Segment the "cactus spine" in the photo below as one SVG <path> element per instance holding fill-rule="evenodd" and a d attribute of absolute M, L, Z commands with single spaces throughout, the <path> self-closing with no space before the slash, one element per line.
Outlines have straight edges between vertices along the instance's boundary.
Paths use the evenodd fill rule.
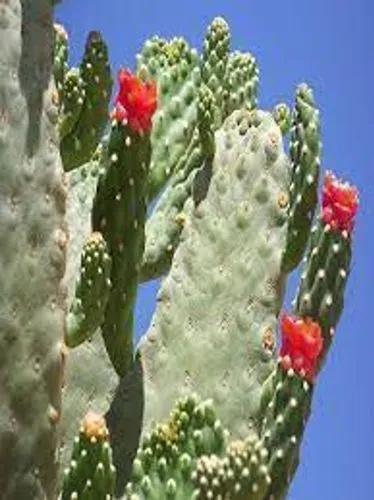
<path fill-rule="evenodd" d="M 61 486 L 61 500 L 157 499 L 194 500 L 282 500 L 298 465 L 302 437 L 312 406 L 313 389 L 333 338 L 342 309 L 351 260 L 354 220 L 358 207 L 358 191 L 329 173 L 324 177 L 321 205 L 317 210 L 321 146 L 319 113 L 311 89 L 304 83 L 297 88 L 293 111 L 281 102 L 271 113 L 257 109 L 258 66 L 251 53 L 230 52 L 230 29 L 221 17 L 208 26 L 201 56 L 180 37 L 167 41 L 157 36 L 146 42 L 137 60 L 136 74 L 121 68 L 118 77 L 119 88 L 111 114 L 108 110 L 112 81 L 106 45 L 99 32 L 90 32 L 80 68 L 68 67 L 68 35 L 60 25 L 53 28 L 50 1 L 10 0 L 0 7 L 1 62 L 0 67 L 0 152 L 1 218 L 5 232 L 0 244 L 0 283 L 3 291 L 0 306 L 0 389 L 2 393 L 0 423 L 0 489 L 6 498 L 54 499 L 58 459 L 65 466 Z M 134 309 L 139 282 L 164 276 L 152 325 L 139 346 L 133 347 Z M 288 275 L 302 261 L 302 274 L 292 313 L 280 312 Z M 62 180 L 62 163 L 68 190 L 67 223 L 70 233 L 67 270 L 68 307 L 61 284 L 65 268 L 65 190 Z M 63 388 L 62 439 L 57 441 L 64 353 L 69 352 Z M 282 140 L 290 133 L 289 156 Z"/>

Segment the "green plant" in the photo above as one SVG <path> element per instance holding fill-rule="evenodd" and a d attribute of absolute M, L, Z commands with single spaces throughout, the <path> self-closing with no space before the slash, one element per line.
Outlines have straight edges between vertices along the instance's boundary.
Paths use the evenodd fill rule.
<path fill-rule="evenodd" d="M 146 42 L 137 62 L 136 75 L 125 69 L 119 72 L 119 88 L 112 113 L 108 112 L 112 82 L 106 46 L 99 33 L 90 33 L 80 68 L 68 68 L 68 37 L 62 26 L 53 26 L 50 0 L 9 0 L 0 4 L 0 101 L 0 211 L 4 234 L 0 246 L 0 389 L 0 489 L 5 499 L 54 498 L 58 490 L 62 499 L 216 499 L 267 500 L 284 498 L 298 463 L 301 440 L 311 407 L 314 383 L 330 346 L 342 309 L 351 256 L 352 235 L 358 204 L 358 191 L 329 173 L 325 174 L 321 205 L 316 214 L 321 148 L 319 113 L 311 90 L 305 83 L 298 87 L 292 112 L 282 102 L 271 113 L 257 109 L 258 67 L 253 55 L 230 51 L 230 30 L 224 19 L 216 18 L 208 28 L 201 57 L 181 38 L 169 41 L 156 37 Z M 134 307 L 139 283 L 163 277 L 153 323 L 138 347 L 133 345 Z M 288 274 L 298 266 L 305 254 L 293 314 L 280 313 Z M 58 479 L 58 460 L 65 471 Z M 289 137 L 289 155 L 283 139 Z"/>

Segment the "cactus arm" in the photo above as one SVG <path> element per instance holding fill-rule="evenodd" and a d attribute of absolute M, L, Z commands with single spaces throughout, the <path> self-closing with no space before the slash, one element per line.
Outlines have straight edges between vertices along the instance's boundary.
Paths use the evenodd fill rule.
<path fill-rule="evenodd" d="M 112 463 L 112 457 L 111 448 L 109 442 L 109 433 L 105 423 L 105 419 L 97 414 L 91 412 L 86 415 L 81 425 L 79 436 L 75 438 L 73 445 L 73 451 L 71 461 L 69 466 L 65 471 L 61 500 L 83 499 L 84 500 L 102 500 L 113 497 L 116 471 Z"/>
<path fill-rule="evenodd" d="M 61 92 L 64 82 L 65 76 L 68 70 L 68 58 L 69 54 L 68 41 L 68 35 L 63 26 L 59 24 L 55 23 L 54 26 L 55 40 L 54 44 L 53 71 L 56 87 L 59 93 Z"/>
<path fill-rule="evenodd" d="M 282 294 L 282 277 L 280 271 L 280 260 L 286 232 L 286 206 L 282 202 L 288 183 L 288 160 L 282 151 L 280 131 L 267 113 L 242 111 L 234 113 L 216 135 L 217 150 L 213 166 L 213 176 L 207 196 L 186 221 L 183 240 L 176 251 L 170 273 L 162 285 L 154 320 L 141 348 L 143 356 L 145 387 L 145 429 L 149 428 L 151 420 L 164 418 L 173 401 L 193 388 L 201 392 L 200 397 L 212 397 L 225 426 L 237 436 L 245 436 L 257 413 L 262 384 L 272 369 L 273 334 Z M 271 227 L 271 240 L 253 238 L 253 234 L 259 234 L 259 227 Z M 229 396 L 231 403 L 228 408 L 224 403 Z M 173 377 L 173 386 L 164 377 Z M 242 396 L 243 392 L 247 395 L 244 404 Z M 239 290 L 232 290 L 238 284 Z"/>
<path fill-rule="evenodd" d="M 332 338 L 337 323 L 343 308 L 343 304 L 345 285 L 350 272 L 351 250 L 351 238 L 347 233 L 344 237 L 319 221 L 313 229 L 308 254 L 302 274 L 296 305 L 296 312 L 301 315 L 317 319 L 321 322 L 327 340 Z"/>
<path fill-rule="evenodd" d="M 65 193 L 62 177 L 63 172 L 58 152 L 58 139 L 56 131 L 57 111 L 53 97 L 52 64 L 53 40 L 52 8 L 49 2 L 38 0 L 28 1 L 10 0 L 0 5 L 0 184 L 1 188 L 0 207 L 1 236 L 0 241 L 0 392 L 0 489 L 2 498 L 18 500 L 22 498 L 55 499 L 57 464 L 55 457 L 58 441 L 58 424 L 60 417 L 62 370 L 65 350 L 63 346 L 64 324 L 64 294 L 61 284 L 65 266 L 65 250 L 67 238 L 64 227 Z"/>
<path fill-rule="evenodd" d="M 292 123 L 291 114 L 289 107 L 284 103 L 278 103 L 274 108 L 272 112 L 275 121 L 280 128 L 284 136 L 288 134 L 291 128 Z"/>
<path fill-rule="evenodd" d="M 199 89 L 198 102 L 198 128 L 201 147 L 206 162 L 212 163 L 215 153 L 215 139 L 214 135 L 215 131 L 214 122 L 214 116 L 217 112 L 215 99 L 214 95 L 207 85 L 203 83 Z"/>
<path fill-rule="evenodd" d="M 290 191 L 289 218 L 287 244 L 283 260 L 283 267 L 285 272 L 289 272 L 297 266 L 301 260 L 307 244 L 310 230 L 317 202 L 317 193 L 320 164 L 321 146 L 319 113 L 315 103 L 312 91 L 305 83 L 297 87 L 290 142 L 290 155 L 292 163 L 292 171 Z"/>
<path fill-rule="evenodd" d="M 310 414 L 311 404 L 313 393 L 313 385 L 300 377 L 291 369 L 286 372 L 280 365 L 276 370 L 272 380 L 272 389 L 273 395 L 267 405 L 263 422 L 262 445 L 267 451 L 268 456 L 267 461 L 268 470 L 271 481 L 263 498 L 278 500 L 284 499 L 299 461 L 299 449 L 306 423 Z"/>
<path fill-rule="evenodd" d="M 156 81 L 159 96 L 158 103 L 158 108 L 154 116 L 151 136 L 152 154 L 148 184 L 148 201 L 150 202 L 161 192 L 168 180 L 177 169 L 180 160 L 183 156 L 192 136 L 196 122 L 196 101 L 195 97 L 200 80 L 200 72 L 198 56 L 195 50 L 190 48 L 183 39 L 175 38 L 169 42 L 156 37 L 146 42 L 138 60 L 138 75 Z"/>
<path fill-rule="evenodd" d="M 161 96 L 159 109 L 155 115 L 152 136 L 152 161 L 149 180 L 148 200 L 152 201 L 165 185 L 168 178 L 185 164 L 179 160 L 185 157 L 186 146 L 190 143 L 197 121 L 198 90 L 201 80 L 205 83 L 214 94 L 216 101 L 216 115 L 214 119 L 216 128 L 221 124 L 224 117 L 224 89 L 222 85 L 227 65 L 230 36 L 228 25 L 222 18 L 217 18 L 211 24 L 206 34 L 201 69 L 197 64 L 196 51 L 191 51 L 183 40 L 176 39 L 168 43 L 157 38 L 147 43 L 139 60 L 139 73 L 147 71 L 146 63 L 150 67 L 148 71 L 152 77 L 159 80 L 159 92 Z M 172 133 L 175 128 L 174 138 Z M 158 75 L 161 69 L 161 77 Z"/>
<path fill-rule="evenodd" d="M 66 73 L 60 92 L 59 132 L 61 140 L 70 133 L 71 133 L 79 118 L 83 107 L 85 95 L 85 88 L 78 69 L 73 68 Z"/>
<path fill-rule="evenodd" d="M 257 94 L 259 79 L 259 71 L 257 63 L 253 55 L 249 53 L 243 53 L 236 51 L 229 55 L 226 72 L 224 96 L 225 106 L 225 116 L 229 116 L 234 111 L 243 107 L 254 110 L 257 106 Z"/>
<path fill-rule="evenodd" d="M 69 134 L 65 135 L 61 143 L 61 154 L 65 170 L 69 171 L 89 161 L 97 146 L 101 138 L 108 119 L 108 108 L 112 87 L 112 81 L 110 68 L 108 60 L 108 52 L 104 41 L 98 32 L 91 32 L 88 37 L 84 56 L 79 69 L 79 74 L 83 83 L 84 95 L 84 100 L 81 111 L 75 125 Z M 70 104 L 68 101 L 65 106 L 70 109 Z M 82 89 L 79 89 L 79 94 L 82 94 Z"/>
<path fill-rule="evenodd" d="M 129 125 L 114 123 L 107 148 L 101 160 L 103 166 L 93 206 L 92 217 L 92 229 L 102 233 L 107 244 L 112 263 L 111 280 L 112 284 L 107 305 L 102 332 L 109 355 L 118 374 L 122 376 L 129 370 L 133 361 L 133 312 L 138 282 L 139 269 L 144 247 L 144 230 L 146 211 L 145 197 L 146 193 L 146 182 L 150 159 L 150 142 L 149 133 L 139 134 L 133 132 Z"/>
<path fill-rule="evenodd" d="M 145 248 L 139 277 L 139 281 L 143 282 L 158 278 L 167 273 L 171 265 L 174 253 L 180 241 L 180 236 L 186 217 L 183 211 L 186 200 L 191 196 L 193 180 L 195 176 L 195 169 L 201 165 L 201 151 L 198 145 L 193 148 L 193 152 L 189 157 L 185 166 L 186 170 L 193 169 L 185 179 L 185 171 L 179 171 L 172 183 L 163 194 L 153 213 L 146 224 L 146 237 Z"/>
<path fill-rule="evenodd" d="M 196 201 L 205 197 L 209 177 L 205 179 L 207 171 L 210 171 L 215 149 L 213 124 L 215 104 L 213 95 L 208 87 L 203 83 L 199 91 L 198 118 L 198 125 L 188 149 L 182 161 L 185 161 L 184 167 L 178 170 L 146 225 L 146 241 L 140 276 L 140 280 L 144 281 L 157 278 L 166 273 L 170 267 L 175 250 L 179 243 L 180 236 L 186 217 L 183 211 L 187 199 L 192 195 Z M 202 170 L 200 165 L 204 165 L 205 158 L 205 166 Z"/>
<path fill-rule="evenodd" d="M 223 83 L 225 80 L 227 64 L 229 59 L 229 52 L 231 36 L 228 24 L 223 18 L 217 17 L 213 21 L 209 27 L 205 38 L 203 51 L 201 72 L 202 76 L 202 82 L 207 86 L 214 96 L 216 106 L 215 111 L 214 122 L 217 129 L 220 126 L 224 119 L 225 89 Z"/>
<path fill-rule="evenodd" d="M 312 231 L 307 256 L 305 260 L 297 296 L 295 302 L 295 311 L 298 315 L 309 317 L 318 321 L 321 326 L 324 339 L 324 349 L 321 358 L 321 363 L 327 353 L 334 336 L 335 329 L 343 309 L 345 289 L 349 275 L 352 252 L 352 228 L 337 228 L 324 219 L 323 207 Z M 354 207 L 354 214 L 358 206 L 358 195 L 356 190 L 347 184 L 343 184 L 341 188 L 342 193 L 350 191 Z M 331 174 L 326 174 L 325 183 L 329 181 Z M 334 184 L 340 186 L 335 178 Z"/>
<path fill-rule="evenodd" d="M 295 366 L 290 358 L 280 357 L 279 364 L 264 394 L 262 403 L 265 407 L 262 436 L 263 444 L 269 452 L 269 471 L 272 480 L 266 498 L 284 499 L 299 462 L 299 453 L 301 441 L 311 408 L 315 376 L 321 369 L 331 344 L 342 309 L 351 256 L 352 232 L 355 216 L 358 206 L 358 194 L 356 189 L 337 180 L 332 174 L 328 173 L 325 178 L 321 211 L 316 226 L 312 232 L 295 306 L 295 312 L 304 328 L 312 328 L 320 333 L 308 336 L 306 347 L 300 347 L 300 336 L 297 342 L 296 355 L 299 359 Z M 308 367 L 299 372 L 300 357 L 310 353 L 318 343 L 312 379 Z"/>
<path fill-rule="evenodd" d="M 205 198 L 208 191 L 212 175 L 212 170 L 216 147 L 215 142 L 215 136 L 214 117 L 217 112 L 216 100 L 208 86 L 203 83 L 199 89 L 198 112 L 198 128 L 203 162 L 201 167 L 194 174 L 192 186 L 192 196 L 193 204 L 196 208 Z"/>
<path fill-rule="evenodd" d="M 91 337 L 102 324 L 104 319 L 104 315 L 108 300 L 110 291 L 110 286 L 111 260 L 107 248 L 106 243 L 101 234 L 96 232 L 91 235 L 85 244 L 82 252 L 80 276 L 76 288 L 75 296 L 71 305 L 67 320 L 67 331 L 65 341 L 68 347 L 75 347 Z"/>

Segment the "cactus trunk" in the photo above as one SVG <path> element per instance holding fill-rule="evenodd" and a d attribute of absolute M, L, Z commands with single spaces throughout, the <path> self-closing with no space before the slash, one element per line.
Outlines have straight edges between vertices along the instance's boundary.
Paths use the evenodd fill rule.
<path fill-rule="evenodd" d="M 61 404 L 62 369 L 65 352 L 63 343 L 65 299 L 61 283 L 65 269 L 65 251 L 67 236 L 64 225 L 65 197 L 56 124 L 58 118 L 54 85 L 52 79 L 52 57 L 54 36 L 51 3 L 47 0 L 11 0 L 0 5 L 0 184 L 1 188 L 0 207 L 0 286 L 1 290 L 0 321 L 0 489 L 2 498 L 9 500 L 22 498 L 55 499 L 57 467 L 56 453 Z"/>

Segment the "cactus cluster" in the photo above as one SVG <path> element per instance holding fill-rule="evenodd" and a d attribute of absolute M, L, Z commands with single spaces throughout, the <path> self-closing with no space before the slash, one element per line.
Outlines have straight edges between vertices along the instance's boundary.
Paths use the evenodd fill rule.
<path fill-rule="evenodd" d="M 118 92 L 110 111 L 112 79 L 107 46 L 98 32 L 90 33 L 80 67 L 69 68 L 68 35 L 62 26 L 53 24 L 53 3 L 45 0 L 10 0 L 0 5 L 0 219 L 4 234 L 0 239 L 0 402 L 0 492 L 5 500 L 22 499 L 105 500 L 117 498 L 129 500 L 283 500 L 298 465 L 301 441 L 312 405 L 313 388 L 330 347 L 342 309 L 351 260 L 353 231 L 358 205 L 358 190 L 327 171 L 318 208 L 318 189 L 321 164 L 320 114 L 310 86 L 302 84 L 297 88 L 292 111 L 282 102 L 269 112 L 257 108 L 258 66 L 252 54 L 231 51 L 230 30 L 225 20 L 216 17 L 208 28 L 201 55 L 182 38 L 167 40 L 157 36 L 147 41 L 137 58 L 135 72 L 122 68 L 118 74 Z M 138 345 L 134 344 L 134 310 L 139 283 L 162 277 L 153 323 Z M 281 311 L 288 274 L 301 264 L 301 279 L 291 312 Z"/>

